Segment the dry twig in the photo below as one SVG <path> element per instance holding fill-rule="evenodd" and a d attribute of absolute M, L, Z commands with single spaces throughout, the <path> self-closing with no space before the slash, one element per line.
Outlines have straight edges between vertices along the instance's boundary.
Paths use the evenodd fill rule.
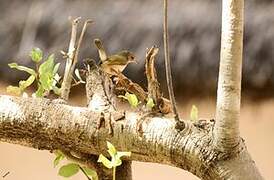
<path fill-rule="evenodd" d="M 177 123 L 177 124 L 176 128 L 181 130 L 184 129 L 184 125 L 182 121 L 180 121 L 179 115 L 177 110 L 175 98 L 172 82 L 171 65 L 170 60 L 169 49 L 169 45 L 168 26 L 168 0 L 164 0 L 164 18 L 163 23 L 164 31 L 163 35 L 164 41 L 164 49 L 165 59 L 166 75 L 169 97 L 171 101 L 173 112 L 175 115 L 175 119 Z"/>

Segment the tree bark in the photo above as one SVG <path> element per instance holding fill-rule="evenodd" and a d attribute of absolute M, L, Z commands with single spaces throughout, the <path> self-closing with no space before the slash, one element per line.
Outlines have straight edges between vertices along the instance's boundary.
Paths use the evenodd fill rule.
<path fill-rule="evenodd" d="M 110 141 L 119 151 L 132 151 L 132 156 L 125 159 L 123 166 L 117 169 L 118 179 L 125 180 L 131 179 L 131 160 L 166 164 L 186 170 L 203 179 L 208 180 L 214 179 L 219 180 L 225 179 L 238 180 L 259 180 L 263 179 L 248 152 L 243 140 L 239 137 L 239 125 L 241 78 L 242 42 L 243 16 L 243 0 L 223 0 L 223 22 L 221 58 L 218 91 L 216 122 L 212 120 L 199 120 L 195 122 L 183 121 L 184 127 L 179 131 L 175 128 L 176 120 L 159 113 L 148 114 L 141 111 L 119 111 L 115 106 L 115 97 L 112 93 L 112 83 L 109 78 L 101 74 L 99 70 L 90 69 L 87 76 L 87 93 L 88 107 L 74 107 L 64 104 L 57 103 L 48 99 L 38 98 L 20 98 L 9 96 L 0 96 L 0 141 L 23 145 L 38 149 L 53 151 L 58 149 L 69 154 L 80 155 L 78 161 L 92 164 L 98 155 L 102 153 L 106 155 L 106 141 Z M 112 179 L 108 170 L 103 169 L 98 171 L 103 179 Z M 69 91 L 63 90 L 64 99 L 67 99 Z M 138 131 L 141 119 L 142 133 Z"/>
<path fill-rule="evenodd" d="M 220 64 L 217 96 L 216 119 L 216 126 L 214 130 L 214 136 L 215 146 L 219 149 L 223 151 L 229 151 L 234 148 L 238 146 L 240 141 L 239 130 L 240 103 L 241 101 L 241 84 L 242 62 L 243 36 L 243 16 L 244 0 L 223 0 L 222 28 L 221 49 L 221 55 Z"/>
<path fill-rule="evenodd" d="M 185 121 L 186 126 L 184 130 L 179 132 L 175 128 L 175 120 L 165 117 L 147 117 L 143 124 L 143 131 L 142 135 L 138 134 L 137 129 L 137 120 L 143 117 L 141 113 L 116 111 L 110 112 L 95 112 L 83 107 L 74 107 L 67 105 L 54 103 L 48 99 L 32 98 L 20 98 L 8 96 L 0 96 L 0 141 L 23 145 L 42 150 L 53 150 L 60 149 L 71 152 L 95 155 L 102 153 L 106 155 L 106 140 L 112 142 L 118 150 L 125 151 L 132 151 L 132 156 L 126 160 L 160 163 L 174 166 L 188 171 L 203 179 L 263 179 L 255 166 L 255 163 L 250 157 L 242 140 L 237 150 L 231 153 L 218 151 L 214 147 L 212 143 L 212 134 L 213 122 L 209 121 L 200 121 L 194 124 Z M 98 123 L 104 116 L 105 126 L 98 129 Z M 112 125 L 113 132 L 111 135 L 107 127 Z"/>
<path fill-rule="evenodd" d="M 90 111 L 101 112 L 108 112 L 111 114 L 112 111 L 115 111 L 116 100 L 117 100 L 114 94 L 112 89 L 113 85 L 108 76 L 104 76 L 103 72 L 99 73 L 101 72 L 95 64 L 89 64 L 91 70 L 87 72 L 86 83 L 86 92 L 88 108 Z M 128 160 L 124 160 L 121 166 L 117 167 L 116 176 L 118 180 L 132 180 L 132 171 L 131 166 L 132 162 Z M 112 169 L 97 169 L 97 173 L 99 174 L 99 178 L 106 180 L 112 180 Z M 97 129 L 99 127 L 101 123 L 105 123 L 104 120 L 105 116 L 101 113 L 101 117 L 98 122 L 98 126 Z M 110 132 L 109 134 L 112 134 L 111 118 L 112 118 L 110 114 L 109 119 L 109 124 L 108 128 Z"/>

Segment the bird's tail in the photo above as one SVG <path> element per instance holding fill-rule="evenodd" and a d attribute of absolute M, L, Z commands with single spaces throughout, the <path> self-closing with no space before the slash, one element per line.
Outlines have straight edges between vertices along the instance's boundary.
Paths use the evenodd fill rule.
<path fill-rule="evenodd" d="M 94 39 L 94 43 L 98 50 L 99 55 L 100 59 L 102 62 L 106 60 L 107 59 L 107 55 L 102 43 L 100 39 Z"/>

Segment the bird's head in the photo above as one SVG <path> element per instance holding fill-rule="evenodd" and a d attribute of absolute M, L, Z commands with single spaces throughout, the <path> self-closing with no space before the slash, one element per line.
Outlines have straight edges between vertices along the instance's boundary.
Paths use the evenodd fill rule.
<path fill-rule="evenodd" d="M 129 51 L 125 50 L 123 51 L 122 52 L 121 50 L 120 55 L 126 57 L 129 64 L 130 63 L 132 62 L 137 63 L 134 55 L 132 55 L 134 54 Z"/>

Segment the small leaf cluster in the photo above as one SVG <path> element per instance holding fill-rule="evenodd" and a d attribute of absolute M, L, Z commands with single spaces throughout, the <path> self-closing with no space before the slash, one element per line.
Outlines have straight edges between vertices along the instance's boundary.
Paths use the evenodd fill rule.
<path fill-rule="evenodd" d="M 133 94 L 126 92 L 125 95 L 119 95 L 118 97 L 122 98 L 128 101 L 128 102 L 131 106 L 133 108 L 137 108 L 138 105 L 141 104 L 141 100 L 140 102 L 135 94 Z M 152 109 L 155 105 L 153 99 L 151 98 L 147 98 L 146 101 L 146 106 L 148 109 Z"/>
<path fill-rule="evenodd" d="M 155 105 L 155 104 L 152 98 L 148 97 L 147 100 L 146 106 L 148 109 L 152 109 Z"/>
<path fill-rule="evenodd" d="M 105 167 L 110 168 L 108 169 L 114 168 L 121 165 L 122 163 L 121 157 L 126 156 L 130 156 L 131 154 L 131 152 L 123 152 L 117 151 L 115 147 L 109 142 L 107 140 L 107 144 L 108 150 L 107 150 L 111 157 L 111 160 L 107 159 L 104 155 L 100 154 L 98 160 L 98 162 L 102 163 Z"/>
<path fill-rule="evenodd" d="M 101 154 L 99 155 L 98 162 L 102 163 L 103 165 L 109 169 L 112 169 L 113 171 L 113 180 L 117 179 L 116 178 L 116 167 L 121 165 L 122 163 L 121 157 L 126 156 L 131 156 L 131 152 L 123 152 L 117 151 L 115 147 L 109 142 L 107 140 L 107 144 L 108 150 L 107 150 L 111 157 L 111 160 L 110 160 L 103 155 Z"/>
<path fill-rule="evenodd" d="M 118 97 L 122 98 L 128 101 L 128 103 L 132 106 L 130 107 L 135 108 L 142 102 L 140 102 L 135 94 L 133 94 L 126 92 L 125 95 L 119 95 Z"/>
<path fill-rule="evenodd" d="M 69 163 L 64 165 L 59 168 L 58 175 L 62 176 L 67 178 L 72 176 L 76 174 L 81 170 L 85 175 L 94 180 L 98 180 L 97 172 L 87 167 L 81 165 L 77 163 Z M 58 165 L 61 161 L 65 159 L 65 155 L 60 151 L 58 149 L 55 153 L 56 157 L 54 160 L 54 167 L 58 166 Z"/>
<path fill-rule="evenodd" d="M 60 77 L 57 72 L 59 68 L 60 64 L 60 63 L 55 64 L 54 59 L 54 54 L 49 55 L 47 58 L 43 59 L 43 53 L 39 48 L 36 48 L 32 49 L 29 55 L 32 61 L 36 64 L 36 68 L 35 70 L 28 67 L 23 66 L 19 65 L 16 63 L 12 63 L 8 64 L 10 68 L 20 70 L 18 71 L 23 71 L 29 74 L 30 76 L 25 80 L 23 80 L 19 81 L 19 85 L 17 86 L 8 86 L 7 89 L 8 92 L 11 93 L 18 95 L 22 95 L 26 88 L 30 86 L 36 81 L 37 89 L 34 95 L 37 97 L 42 97 L 47 93 L 53 90 L 55 94 L 59 95 L 60 93 L 60 89 L 61 88 L 57 87 L 57 84 L 60 79 Z"/>

